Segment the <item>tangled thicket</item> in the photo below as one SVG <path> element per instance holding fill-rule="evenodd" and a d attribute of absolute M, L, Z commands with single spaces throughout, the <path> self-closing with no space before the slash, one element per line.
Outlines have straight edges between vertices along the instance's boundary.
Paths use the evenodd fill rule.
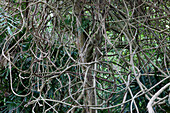
<path fill-rule="evenodd" d="M 170 87 L 169 61 L 170 51 L 169 45 L 170 40 L 169 33 L 170 2 L 167 0 L 1 0 L 0 3 L 0 68 L 0 97 L 3 101 L 0 101 L 0 110 L 4 112 L 12 111 L 23 112 L 49 112 L 96 113 L 101 113 L 106 112 L 110 113 L 145 112 L 153 113 L 154 111 L 159 113 L 167 111 L 170 104 L 170 94 L 168 90 Z"/>

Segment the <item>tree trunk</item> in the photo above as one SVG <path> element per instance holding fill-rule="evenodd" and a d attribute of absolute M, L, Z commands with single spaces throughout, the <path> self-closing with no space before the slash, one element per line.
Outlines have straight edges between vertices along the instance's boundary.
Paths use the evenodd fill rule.
<path fill-rule="evenodd" d="M 77 45 L 79 52 L 79 56 L 82 63 L 87 63 L 92 61 L 93 57 L 93 47 L 94 49 L 93 45 L 90 40 L 88 36 L 88 32 L 89 28 L 87 26 L 86 29 L 83 29 L 82 26 L 83 21 L 85 21 L 85 17 L 82 15 L 84 15 L 83 2 L 79 0 L 77 0 L 75 4 L 75 13 L 77 17 L 77 24 L 76 22 L 78 31 L 77 34 Z M 84 105 L 95 105 L 95 99 L 94 90 L 93 88 L 85 91 Z M 89 70 L 87 75 L 87 79 L 85 88 L 93 87 L 93 80 L 94 80 L 92 75 L 91 70 Z M 86 113 L 95 113 L 95 110 L 90 110 L 88 106 L 84 111 Z M 86 68 L 82 67 L 82 71 L 85 72 L 86 72 Z"/>

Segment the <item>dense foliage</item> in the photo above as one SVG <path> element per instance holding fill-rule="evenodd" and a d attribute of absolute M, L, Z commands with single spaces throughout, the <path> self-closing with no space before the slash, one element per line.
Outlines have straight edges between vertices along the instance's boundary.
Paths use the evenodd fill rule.
<path fill-rule="evenodd" d="M 4 113 L 11 112 L 24 113 L 28 113 L 32 112 L 39 113 L 45 112 L 50 113 L 56 112 L 61 113 L 69 112 L 76 113 L 138 113 L 143 113 L 147 112 L 152 113 L 162 113 L 169 112 L 170 102 L 170 72 L 170 57 L 170 39 L 169 32 L 170 2 L 167 0 L 1 0 L 0 3 L 0 111 Z"/>

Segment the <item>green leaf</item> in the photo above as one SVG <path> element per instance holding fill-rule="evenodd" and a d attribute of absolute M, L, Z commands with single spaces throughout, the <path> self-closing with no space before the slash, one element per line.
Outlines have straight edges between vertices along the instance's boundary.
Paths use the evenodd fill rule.
<path fill-rule="evenodd" d="M 0 19 L 1 22 L 5 20 L 4 19 L 3 17 L 2 19 Z"/>
<path fill-rule="evenodd" d="M 12 27 L 17 29 L 17 27 L 8 22 L 8 24 Z"/>
<path fill-rule="evenodd" d="M 2 26 L 7 22 L 2 22 L 1 24 L 0 22 L 0 26 Z"/>
<path fill-rule="evenodd" d="M 12 36 L 13 34 L 9 26 L 7 28 L 8 33 Z"/>

